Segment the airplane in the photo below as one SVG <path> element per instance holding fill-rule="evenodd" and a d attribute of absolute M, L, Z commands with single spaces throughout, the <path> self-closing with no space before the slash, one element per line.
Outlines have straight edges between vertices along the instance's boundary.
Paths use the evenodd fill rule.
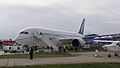
<path fill-rule="evenodd" d="M 120 52 L 120 41 L 114 41 L 102 40 L 95 40 L 95 42 L 104 42 L 109 43 L 107 46 L 107 44 L 101 47 L 104 49 L 104 50 L 109 52 L 108 57 L 111 57 L 110 51 L 111 52 L 115 53 L 114 54 L 114 56 L 118 56 L 118 55 Z M 111 44 L 110 45 L 110 43 L 111 43 Z"/>
<path fill-rule="evenodd" d="M 83 40 L 84 36 L 83 34 L 84 30 L 85 18 L 84 18 L 81 25 L 79 32 L 77 33 L 70 32 L 66 31 L 59 30 L 47 28 L 37 27 L 29 27 L 21 30 L 17 36 L 15 40 L 17 42 L 24 45 L 36 46 L 34 45 L 38 46 L 42 46 L 44 42 L 47 46 L 52 47 L 56 50 L 54 51 L 56 51 L 60 50 L 57 48 L 60 46 L 64 46 L 62 45 L 67 43 L 72 45 L 72 46 L 77 48 L 78 47 L 83 48 L 81 47 L 85 46 L 85 41 Z"/>

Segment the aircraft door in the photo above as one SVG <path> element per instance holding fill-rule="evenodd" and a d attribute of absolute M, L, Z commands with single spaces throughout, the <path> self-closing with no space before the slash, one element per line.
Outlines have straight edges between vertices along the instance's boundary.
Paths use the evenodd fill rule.
<path fill-rule="evenodd" d="M 38 32 L 36 29 L 33 34 L 34 37 L 37 38 L 43 38 L 43 33 L 42 32 Z"/>

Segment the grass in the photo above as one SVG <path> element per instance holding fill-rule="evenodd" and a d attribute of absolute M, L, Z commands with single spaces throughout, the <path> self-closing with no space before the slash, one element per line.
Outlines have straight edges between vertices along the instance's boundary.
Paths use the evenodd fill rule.
<path fill-rule="evenodd" d="M 120 67 L 120 63 L 85 63 L 81 64 L 60 64 L 46 65 L 40 65 L 26 66 L 21 66 L 7 67 L 0 67 L 1 68 L 119 68 Z"/>
<path fill-rule="evenodd" d="M 36 53 L 32 56 L 34 56 L 34 58 L 48 58 L 61 57 L 68 57 L 75 56 L 67 53 Z M 12 55 L 0 55 L 0 59 L 4 59 L 13 58 L 29 58 L 29 54 L 14 54 Z"/>
<path fill-rule="evenodd" d="M 97 45 L 92 45 L 94 46 L 89 47 L 91 48 L 83 49 L 84 52 L 94 52 L 96 49 L 100 51 L 104 51 L 102 47 L 103 46 Z"/>

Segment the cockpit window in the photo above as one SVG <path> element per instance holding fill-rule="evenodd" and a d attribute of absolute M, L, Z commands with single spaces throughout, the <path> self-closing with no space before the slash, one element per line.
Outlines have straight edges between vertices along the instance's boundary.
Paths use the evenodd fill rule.
<path fill-rule="evenodd" d="M 20 34 L 30 34 L 27 32 L 20 32 Z"/>
<path fill-rule="evenodd" d="M 28 32 L 25 32 L 25 34 L 28 34 Z"/>
<path fill-rule="evenodd" d="M 20 34 L 24 34 L 24 32 L 20 32 Z"/>

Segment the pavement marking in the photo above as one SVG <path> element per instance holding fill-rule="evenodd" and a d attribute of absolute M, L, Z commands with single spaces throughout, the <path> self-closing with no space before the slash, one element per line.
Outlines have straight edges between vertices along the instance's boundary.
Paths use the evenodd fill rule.
<path fill-rule="evenodd" d="M 7 65 L 5 66 L 15 66 L 15 64 L 14 59 L 8 59 Z"/>

